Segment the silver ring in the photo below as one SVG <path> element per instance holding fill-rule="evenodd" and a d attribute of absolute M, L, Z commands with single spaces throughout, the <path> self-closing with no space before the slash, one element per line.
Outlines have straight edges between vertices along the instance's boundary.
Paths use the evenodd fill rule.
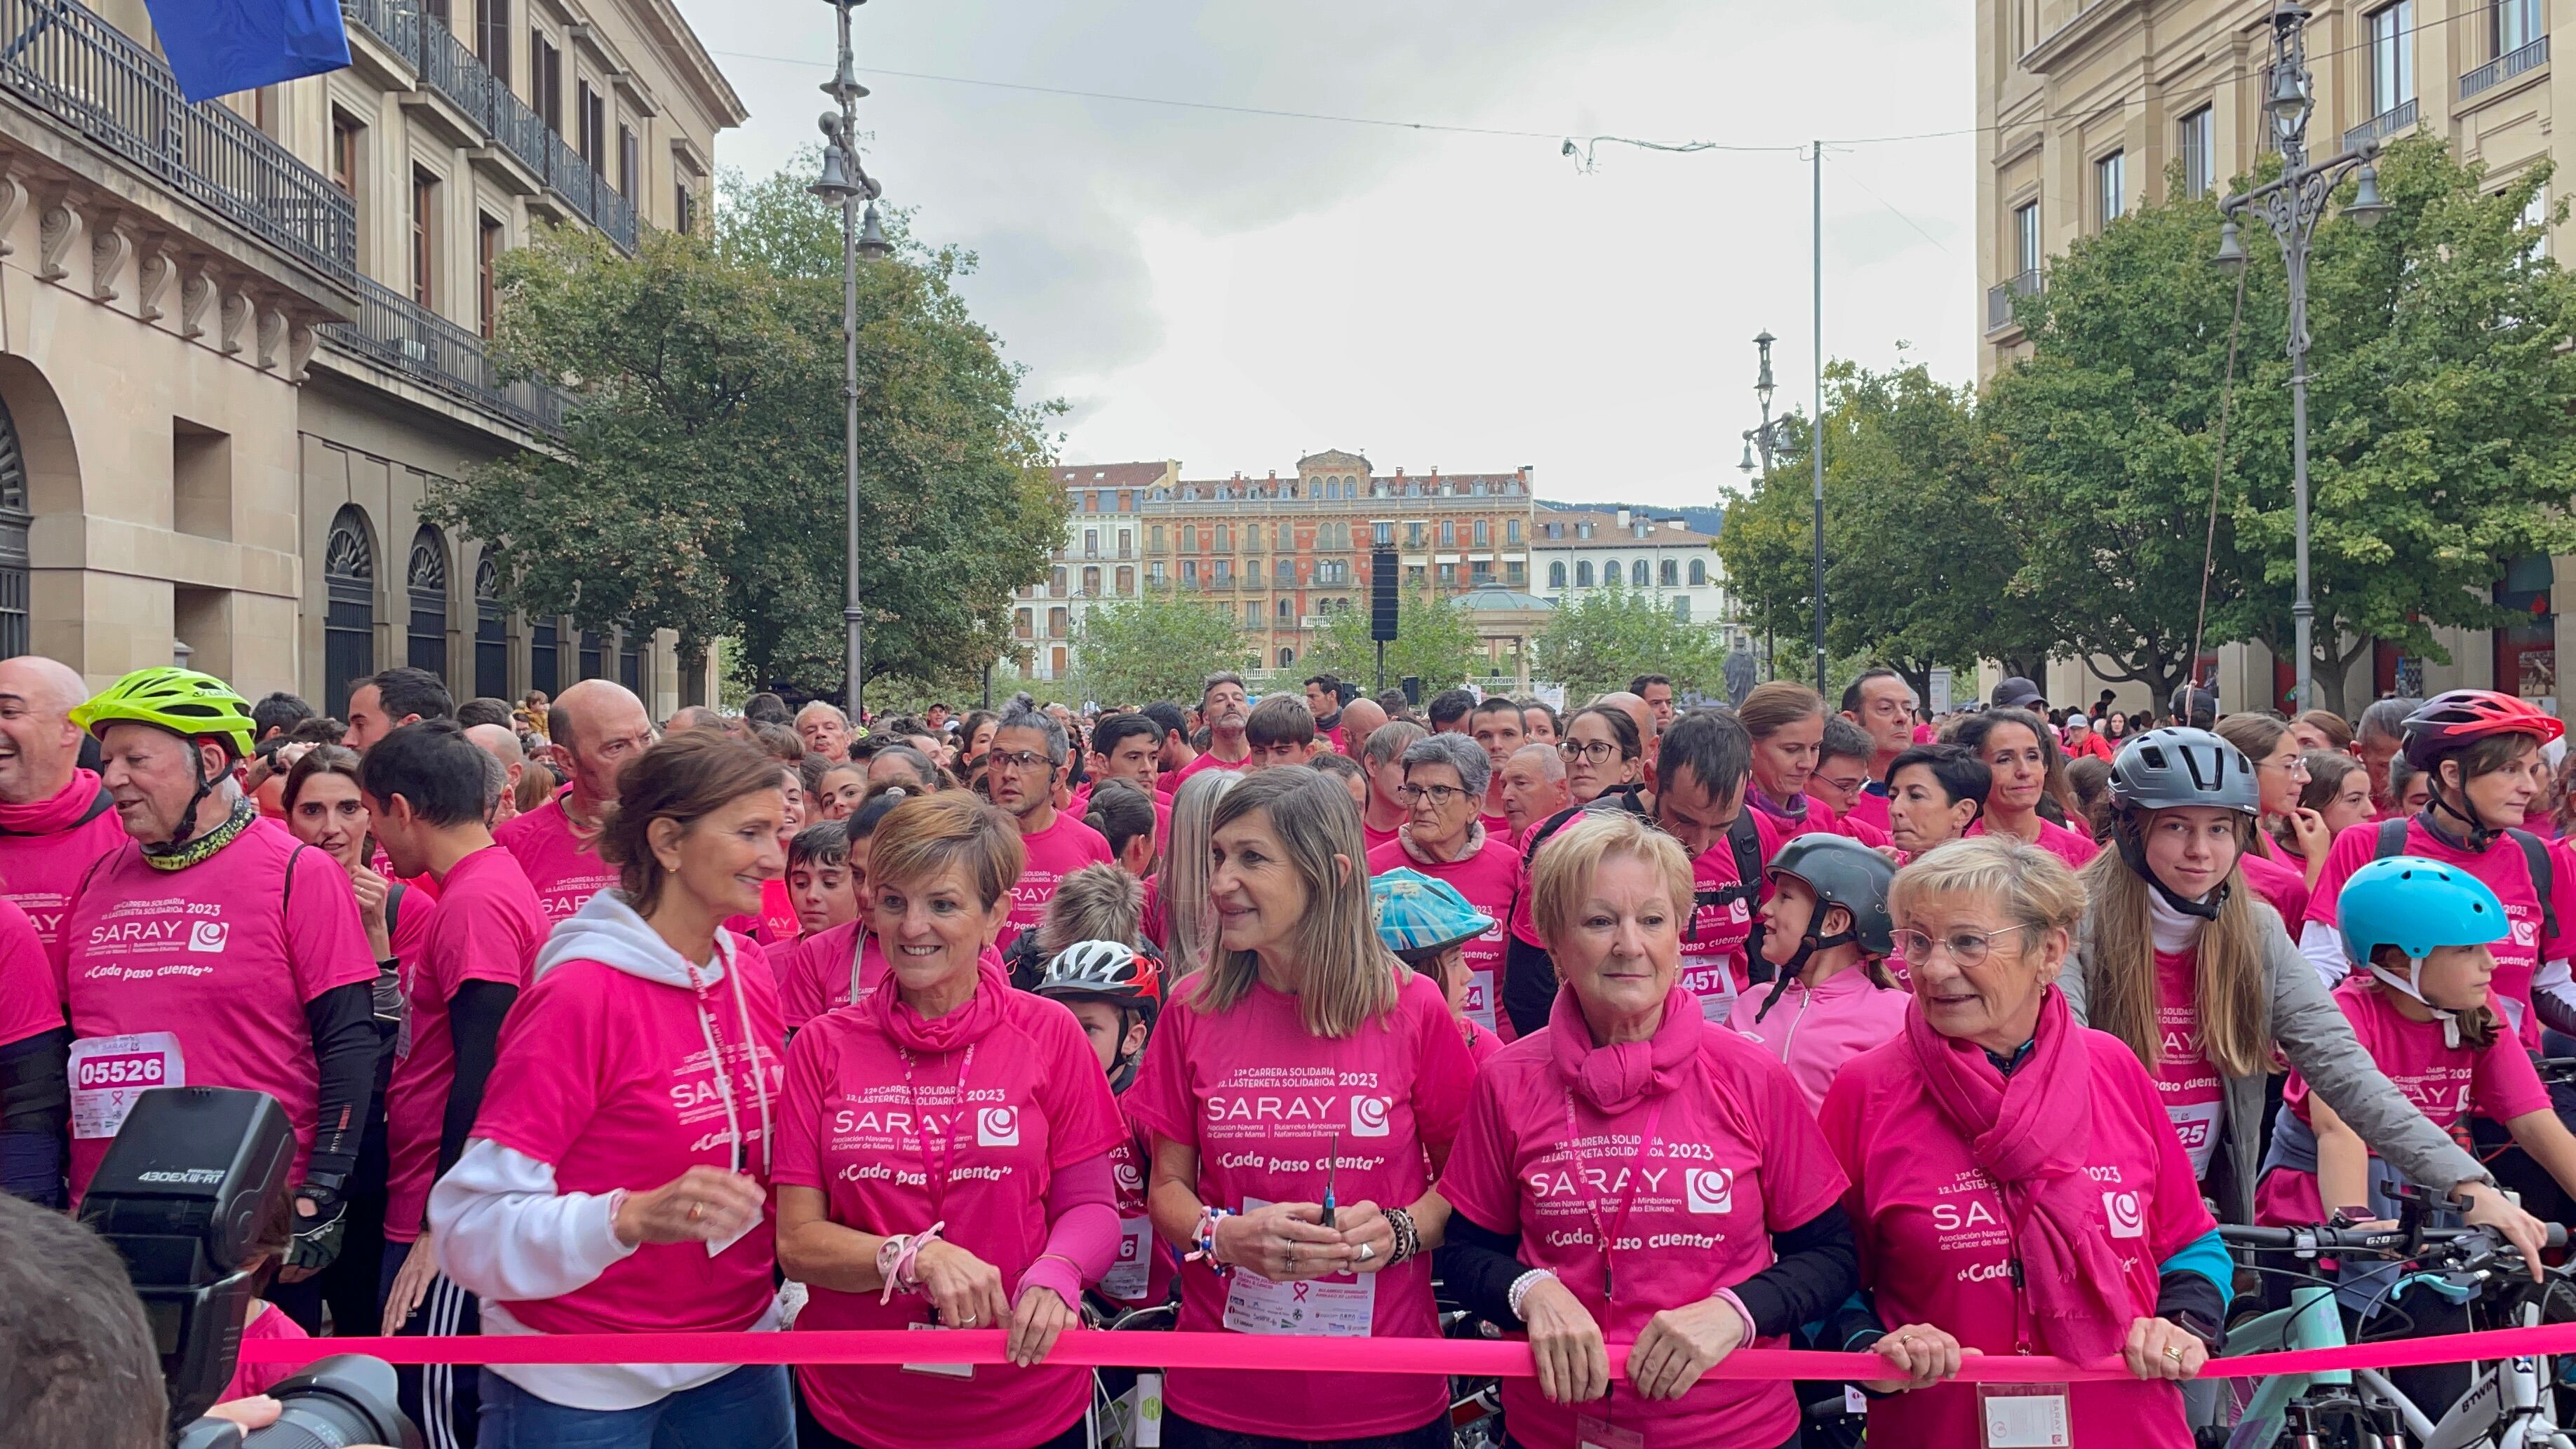
<path fill-rule="evenodd" d="M 961 1320 L 960 1327 L 971 1326 L 977 1323 L 978 1319 L 976 1315 L 968 1315 Z"/>
<path fill-rule="evenodd" d="M 1364 1243 L 1360 1247 L 1357 1256 L 1358 1261 L 1365 1262 L 1373 1260 L 1375 1255 L 1373 1245 Z"/>

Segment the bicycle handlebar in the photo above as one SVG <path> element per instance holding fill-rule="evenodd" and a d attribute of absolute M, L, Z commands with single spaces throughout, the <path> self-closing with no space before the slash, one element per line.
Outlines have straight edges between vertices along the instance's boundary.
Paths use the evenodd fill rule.
<path fill-rule="evenodd" d="M 2314 1255 L 2353 1254 L 2398 1255 L 2408 1252 L 2415 1241 L 2403 1228 L 2376 1229 L 2340 1228 L 2328 1225 L 2293 1227 L 2221 1226 L 2217 1229 L 2222 1240 L 2230 1246 L 2258 1250 L 2294 1251 Z M 2421 1231 L 2420 1242 L 2424 1248 L 2466 1247 L 2472 1252 L 2510 1250 L 2511 1244 L 2490 1228 L 2429 1228 Z M 2547 1224 L 2546 1246 L 2556 1249 L 2567 1245 L 2567 1230 L 2562 1224 Z"/>

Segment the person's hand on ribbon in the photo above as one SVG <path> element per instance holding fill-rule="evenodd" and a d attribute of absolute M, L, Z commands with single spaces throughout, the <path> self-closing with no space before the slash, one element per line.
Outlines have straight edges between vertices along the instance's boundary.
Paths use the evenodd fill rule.
<path fill-rule="evenodd" d="M 1748 1328 L 1739 1309 L 1725 1298 L 1711 1297 L 1685 1306 L 1659 1311 L 1650 1318 L 1629 1352 L 1628 1375 L 1640 1394 L 1647 1399 L 1677 1399 L 1689 1390 L 1705 1372 L 1742 1344 Z"/>
<path fill-rule="evenodd" d="M 1371 1273 L 1386 1267 L 1392 1259 L 1396 1241 L 1393 1224 L 1373 1201 L 1363 1200 L 1337 1209 L 1336 1218 L 1342 1242 L 1349 1251 L 1351 1270 L 1362 1273 Z"/>
<path fill-rule="evenodd" d="M 2543 1252 L 2547 1243 L 2547 1226 L 2505 1198 L 2491 1182 L 2456 1183 L 2451 1191 L 2454 1199 L 2464 1204 L 2461 1217 L 2469 1226 L 2493 1228 L 2511 1243 L 2520 1253 L 2534 1282 L 2543 1281 Z"/>
<path fill-rule="evenodd" d="M 1043 1284 L 1025 1285 L 1008 1316 L 1008 1337 L 1005 1350 L 1011 1362 L 1022 1368 L 1032 1367 L 1047 1359 L 1061 1333 L 1079 1323 L 1079 1316 L 1054 1287 Z"/>
<path fill-rule="evenodd" d="M 1218 1260 L 1234 1267 L 1247 1268 L 1272 1281 L 1312 1280 L 1349 1271 L 1356 1251 L 1345 1242 L 1342 1230 L 1321 1226 L 1321 1204 L 1308 1202 L 1274 1203 L 1220 1220 L 1214 1229 Z"/>
<path fill-rule="evenodd" d="M 2196 1376 L 2207 1360 L 2206 1344 L 2188 1330 L 2163 1318 L 2140 1318 L 2133 1321 L 2121 1354 L 2130 1373 L 2142 1380 L 2184 1380 Z"/>
<path fill-rule="evenodd" d="M 1521 1311 L 1542 1395 L 1553 1404 L 1590 1403 L 1607 1393 L 1611 1381 L 1606 1346 L 1598 1324 L 1573 1293 L 1551 1275 L 1536 1280 L 1527 1292 Z"/>
<path fill-rule="evenodd" d="M 613 1229 L 619 1242 L 629 1248 L 646 1244 L 729 1241 L 758 1223 L 767 1200 L 762 1186 L 752 1178 L 707 1165 L 697 1165 L 658 1190 L 626 1193 L 614 1210 Z"/>
<path fill-rule="evenodd" d="M 1903 1375 L 1897 1379 L 1864 1381 L 1864 1386 L 1875 1393 L 1890 1394 L 1928 1387 L 1957 1375 L 1963 1357 L 1980 1351 L 1962 1347 L 1954 1336 L 1934 1325 L 1917 1323 L 1891 1330 L 1869 1347 Z"/>
<path fill-rule="evenodd" d="M 960 1329 L 1013 1327 L 1016 1345 L 1017 1326 L 1005 1322 L 1013 1316 L 1000 1271 L 972 1253 L 940 1238 L 920 1245 L 913 1269 L 945 1327 Z"/>

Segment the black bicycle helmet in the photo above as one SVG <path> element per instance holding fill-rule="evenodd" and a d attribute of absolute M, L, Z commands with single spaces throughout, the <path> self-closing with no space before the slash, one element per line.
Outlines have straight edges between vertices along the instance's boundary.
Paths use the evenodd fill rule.
<path fill-rule="evenodd" d="M 1767 877 L 1788 876 L 1806 884 L 1818 899 L 1818 907 L 1808 927 L 1807 937 L 1819 947 L 1853 941 L 1874 958 L 1891 955 L 1893 924 L 1887 900 L 1896 867 L 1879 852 L 1843 835 L 1812 831 L 1785 842 L 1764 871 Z M 1827 906 L 1840 906 L 1851 916 L 1852 928 L 1829 941 L 1817 939 Z"/>

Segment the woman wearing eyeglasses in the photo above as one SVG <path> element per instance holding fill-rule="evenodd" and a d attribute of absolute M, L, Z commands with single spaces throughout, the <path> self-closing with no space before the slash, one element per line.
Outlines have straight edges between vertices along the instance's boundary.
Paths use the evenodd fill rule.
<path fill-rule="evenodd" d="M 2276 1045 L 2316 1093 L 2381 1157 L 2417 1183 L 2449 1188 L 2472 1201 L 2471 1221 L 2495 1221 L 2519 1241 L 2528 1217 L 2503 1202 L 2486 1171 L 2426 1119 L 2373 1062 L 2311 968 L 2273 915 L 2248 895 L 2240 863 L 2260 796 L 2246 755 L 2210 731 L 2167 728 L 2140 735 L 2120 752 L 2112 775 L 2113 845 L 2083 873 L 2090 902 L 2062 987 L 2071 1016 L 2124 1044 L 2149 1073 L 2192 1173 L 2234 1223 L 2252 1221 L 2269 1072 Z"/>
<path fill-rule="evenodd" d="M 2241 862 L 2248 882 L 2277 910 L 2285 924 L 2303 920 L 2312 883 L 2321 873 L 2333 838 L 2321 814 L 2304 807 L 2300 798 L 2310 777 L 2303 750 L 2291 727 L 2268 715 L 2241 712 L 2219 721 L 2215 732 L 2252 762 L 2260 797 L 2258 826 L 2283 826 L 2285 837 L 2297 840 L 2296 854 L 2275 848 L 2268 830 L 2258 829 Z"/>
<path fill-rule="evenodd" d="M 2080 1025 L 2056 983 L 2086 901 L 2082 886 L 2055 854 L 1999 836 L 1944 844 L 1897 874 L 1889 899 L 1914 990 L 1900 1035 L 1848 1062 L 1825 1097 L 1819 1122 L 1850 1183 L 1843 1206 L 1858 1235 L 1864 1298 L 1829 1326 L 1828 1346 L 1876 1351 L 1892 1368 L 1869 1412 L 1872 1443 L 1950 1445 L 2002 1442 L 1981 1432 L 1981 1391 L 1940 1381 L 1956 1373 L 1962 1352 L 2044 1354 L 2085 1361 L 2118 1354 L 2133 1379 L 2025 1389 L 2054 1404 L 2015 1406 L 2065 1425 L 2073 1445 L 2187 1449 L 2193 1442 L 2177 1381 L 2194 1377 L 2222 1337 L 2230 1264 L 2148 1074 L 2121 1041 Z"/>
<path fill-rule="evenodd" d="M 1406 747 L 1401 760 L 1405 782 L 1396 793 L 1409 811 L 1394 840 L 1370 850 L 1366 861 L 1371 874 L 1407 867 L 1454 886 L 1472 907 L 1498 923 L 1509 920 L 1517 891 L 1520 859 L 1512 846 L 1489 832 L 1478 814 L 1491 774 L 1488 754 L 1462 735 L 1446 733 L 1422 737 Z M 1489 1030 L 1509 1031 L 1508 1020 L 1498 1020 L 1499 991 L 1505 954 L 1504 931 L 1499 924 L 1463 945 L 1462 953 L 1469 976 L 1465 1007 L 1466 1017 Z"/>
<path fill-rule="evenodd" d="M 1595 704 L 1578 711 L 1566 719 L 1566 736 L 1558 746 L 1565 763 L 1568 798 L 1577 808 L 1605 794 L 1639 785 L 1643 768 L 1643 740 L 1634 719 L 1623 710 Z"/>

